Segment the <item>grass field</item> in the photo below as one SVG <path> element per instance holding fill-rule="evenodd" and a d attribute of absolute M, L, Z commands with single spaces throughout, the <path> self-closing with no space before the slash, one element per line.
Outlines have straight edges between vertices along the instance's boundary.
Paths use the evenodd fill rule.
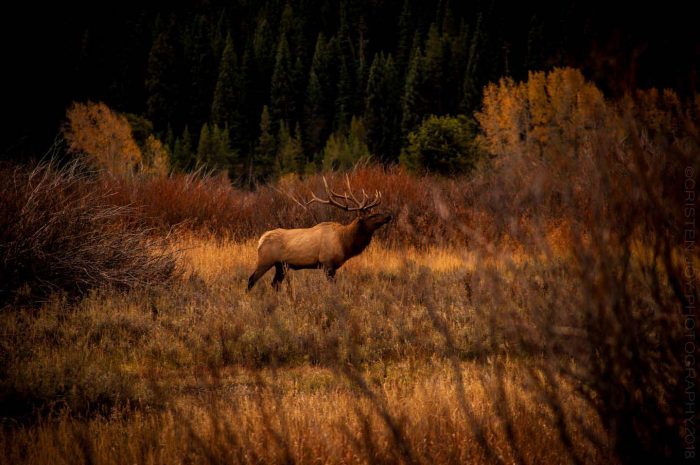
<path fill-rule="evenodd" d="M 76 304 L 55 299 L 34 310 L 2 313 L 3 342 L 11 349 L 6 364 L 19 405 L 41 407 L 38 412 L 13 412 L 24 424 L 2 434 L 3 460 L 7 463 L 388 463 L 464 463 L 561 462 L 574 453 L 589 462 L 606 462 L 583 438 L 572 452 L 561 440 L 555 411 L 548 410 L 531 383 L 546 382 L 537 372 L 541 355 L 509 351 L 506 342 L 495 339 L 487 315 L 474 307 L 474 291 L 470 289 L 477 261 L 507 279 L 514 260 L 483 259 L 468 250 L 443 247 L 430 250 L 390 249 L 376 243 L 340 270 L 336 284 L 327 283 L 321 271 L 294 271 L 278 293 L 269 286 L 272 272 L 250 294 L 243 291 L 255 259 L 255 243 L 184 234 L 170 244 L 180 255 L 181 276 L 170 287 L 132 291 L 125 295 L 99 290 Z M 557 383 L 558 396 L 574 411 L 586 417 L 586 429 L 599 430 L 595 417 L 571 385 Z M 448 348 L 438 322 L 445 322 L 455 346 Z M 529 261 L 521 256 L 519 268 Z"/>

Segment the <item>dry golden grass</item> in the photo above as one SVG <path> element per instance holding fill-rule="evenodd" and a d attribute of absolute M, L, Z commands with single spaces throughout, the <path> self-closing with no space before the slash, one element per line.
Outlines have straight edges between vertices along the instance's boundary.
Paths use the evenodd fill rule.
<path fill-rule="evenodd" d="M 249 273 L 254 270 L 257 256 L 257 239 L 240 242 L 225 238 L 205 237 L 192 234 L 182 236 L 174 246 L 182 250 L 187 270 L 195 273 L 207 282 L 215 280 L 232 272 L 237 272 L 242 269 Z M 465 248 L 460 249 L 435 246 L 420 250 L 411 247 L 388 248 L 375 241 L 360 255 L 354 258 L 343 267 L 341 272 L 354 273 L 370 270 L 393 272 L 401 271 L 408 261 L 418 267 L 424 267 L 435 272 L 447 272 L 463 269 L 474 269 L 474 256 Z M 290 272 L 291 277 L 299 273 Z"/>
<path fill-rule="evenodd" d="M 553 415 L 526 388 L 530 376 L 519 364 L 506 362 L 501 373 L 491 366 L 473 363 L 462 364 L 464 393 L 457 392 L 452 368 L 440 363 L 402 363 L 365 372 L 375 397 L 369 397 L 331 371 L 309 367 L 280 370 L 243 371 L 229 374 L 176 399 L 167 409 L 154 413 L 114 414 L 110 417 L 84 420 L 63 416 L 53 421 L 15 430 L 0 441 L 7 458 L 35 464 L 122 463 L 174 464 L 183 463 L 443 463 L 511 463 L 518 459 L 531 463 L 567 463 L 570 452 L 560 442 Z M 595 451 L 580 447 L 578 451 L 589 464 L 606 462 Z M 513 429 L 512 439 L 496 413 L 505 407 Z M 570 389 L 561 395 L 574 408 L 586 408 Z M 500 386 L 504 391 L 503 406 L 495 407 L 493 393 Z M 400 435 L 398 439 L 392 433 L 383 412 L 388 412 Z M 480 443 L 479 435 L 483 435 L 486 446 Z M 404 455 L 399 454 L 402 445 L 406 447 Z M 592 420 L 590 427 L 599 428 Z"/>
<path fill-rule="evenodd" d="M 127 293 L 96 292 L 75 305 L 55 300 L 36 311 L 0 314 L 11 390 L 20 409 L 6 413 L 25 425 L 6 429 L 0 435 L 1 462 L 38 464 L 119 463 L 507 463 L 570 462 L 572 452 L 560 441 L 555 415 L 532 387 L 538 356 L 503 352 L 503 342 L 491 340 L 486 319 L 475 307 L 467 290 L 478 259 L 471 251 L 446 248 L 397 250 L 376 243 L 340 270 L 336 284 L 328 284 L 320 271 L 291 272 L 289 282 L 277 293 L 265 282 L 248 294 L 244 284 L 255 263 L 255 243 L 183 234 L 171 246 L 181 252 L 182 280 L 172 287 Z M 455 365 L 429 312 L 444 320 L 457 340 Z M 572 411 L 587 412 L 587 406 L 569 385 L 560 394 Z M 605 461 L 582 437 L 575 453 L 592 463 Z M 509 274 L 508 265 L 489 258 L 494 273 Z M 586 412 L 588 426 L 597 431 L 595 416 Z M 27 406 L 38 408 L 39 419 L 31 414 Z"/>

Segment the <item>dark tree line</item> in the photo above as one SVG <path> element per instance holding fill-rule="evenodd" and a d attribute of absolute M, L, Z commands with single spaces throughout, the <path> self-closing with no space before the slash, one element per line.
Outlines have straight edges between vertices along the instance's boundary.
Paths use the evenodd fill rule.
<path fill-rule="evenodd" d="M 174 165 L 185 170 L 203 163 L 228 170 L 233 178 L 246 183 L 290 171 L 302 172 L 320 164 L 330 135 L 347 136 L 354 118 L 362 129 L 369 152 L 384 163 L 396 163 L 409 135 L 428 115 L 470 115 L 479 105 L 484 84 L 504 76 L 523 79 L 528 71 L 562 65 L 588 66 L 596 78 L 591 52 L 602 49 L 621 31 L 631 34 L 624 23 L 612 23 L 609 10 L 599 14 L 595 6 L 568 0 L 546 8 L 536 3 L 513 6 L 492 0 L 465 2 L 453 0 L 298 0 L 233 1 L 201 0 L 178 6 L 163 1 L 133 8 L 113 6 L 108 12 L 67 8 L 56 15 L 74 18 L 59 35 L 59 56 L 65 58 L 68 77 L 62 81 L 55 101 L 88 100 L 104 101 L 119 111 L 145 116 L 152 122 L 155 133 L 168 145 Z M 49 117 L 57 119 L 58 109 Z"/>

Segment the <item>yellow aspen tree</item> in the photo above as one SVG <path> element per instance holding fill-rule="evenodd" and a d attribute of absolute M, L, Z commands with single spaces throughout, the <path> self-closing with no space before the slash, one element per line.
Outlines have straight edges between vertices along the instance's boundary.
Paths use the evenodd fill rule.
<path fill-rule="evenodd" d="M 142 159 L 142 154 L 132 135 L 132 129 L 125 117 L 113 111 L 105 104 L 101 102 L 95 103 L 94 102 L 80 103 L 74 102 L 67 110 L 67 122 L 63 129 L 63 134 L 68 146 L 69 152 L 78 155 L 83 156 L 96 167 L 115 175 L 122 175 L 133 172 L 138 166 Z"/>

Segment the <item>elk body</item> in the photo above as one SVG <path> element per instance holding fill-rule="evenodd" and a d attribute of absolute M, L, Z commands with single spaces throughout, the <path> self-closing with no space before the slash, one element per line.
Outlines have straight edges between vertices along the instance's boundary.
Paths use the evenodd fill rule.
<path fill-rule="evenodd" d="M 268 231 L 261 236 L 258 243 L 258 258 L 256 268 L 248 281 L 248 291 L 270 268 L 275 267 L 275 274 L 271 285 L 277 289 L 284 278 L 286 269 L 301 269 L 322 268 L 329 280 L 333 280 L 336 272 L 347 260 L 361 253 L 369 244 L 375 231 L 392 219 L 392 215 L 387 213 L 371 213 L 371 209 L 379 205 L 381 201 L 381 193 L 377 192 L 371 202 L 363 190 L 363 197 L 360 202 L 353 194 L 347 181 L 349 193 L 341 195 L 330 190 L 324 177 L 324 183 L 328 197 L 327 201 L 320 199 L 313 194 L 311 199 L 305 205 L 316 203 L 327 204 L 348 211 L 356 211 L 359 216 L 350 223 L 345 225 L 334 222 L 320 223 L 310 228 L 298 229 L 277 229 Z"/>

